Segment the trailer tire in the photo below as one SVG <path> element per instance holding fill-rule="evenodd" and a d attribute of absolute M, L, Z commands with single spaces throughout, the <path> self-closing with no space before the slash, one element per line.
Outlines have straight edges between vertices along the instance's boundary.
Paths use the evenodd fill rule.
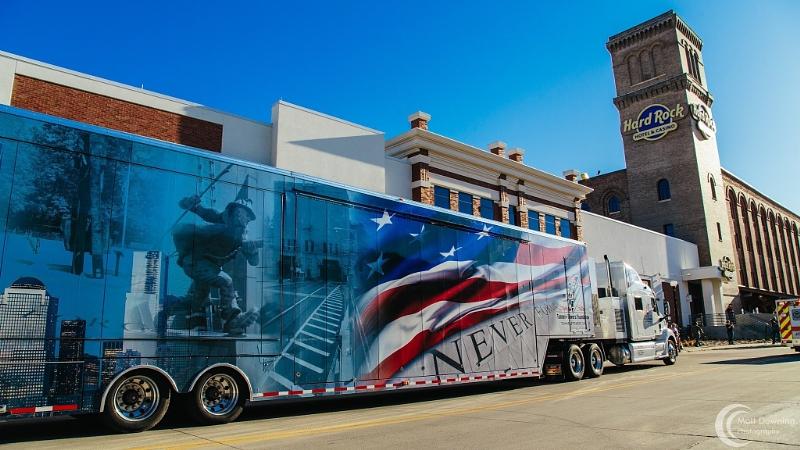
<path fill-rule="evenodd" d="M 600 377 L 603 373 L 604 359 L 602 350 L 597 344 L 593 343 L 584 347 L 584 356 L 586 363 L 586 370 L 585 375 L 590 378 Z"/>
<path fill-rule="evenodd" d="M 159 374 L 147 370 L 130 372 L 119 379 L 109 388 L 102 417 L 104 424 L 109 428 L 117 432 L 139 432 L 147 430 L 158 424 L 167 412 L 171 397 L 171 390 L 169 386 Z"/>
<path fill-rule="evenodd" d="M 564 376 L 567 381 L 577 381 L 583 378 L 585 371 L 585 359 L 582 351 L 576 344 L 570 345 L 565 354 L 564 366 Z"/>
<path fill-rule="evenodd" d="M 677 345 L 673 339 L 668 339 L 667 344 L 667 357 L 662 360 L 667 365 L 675 365 L 678 356 Z"/>
<path fill-rule="evenodd" d="M 239 375 L 230 370 L 220 369 L 211 369 L 198 379 L 194 389 L 189 395 L 189 408 L 190 414 L 195 421 L 201 424 L 221 424 L 234 421 L 242 413 L 244 406 L 244 393 L 242 386 L 246 387 Z"/>

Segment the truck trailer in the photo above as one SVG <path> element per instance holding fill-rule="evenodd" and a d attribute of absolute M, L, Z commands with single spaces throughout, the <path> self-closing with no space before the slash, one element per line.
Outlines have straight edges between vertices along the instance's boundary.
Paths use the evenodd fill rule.
<path fill-rule="evenodd" d="M 667 312 L 633 268 L 621 261 L 590 261 L 584 243 L 506 224 L 184 147 L 3 106 L 0 110 L 0 222 L 4 236 L 0 272 L 0 421 L 68 414 L 100 415 L 112 429 L 130 433 L 153 427 L 163 418 L 173 398 L 182 396 L 184 409 L 202 424 L 234 421 L 248 403 L 412 389 L 526 377 L 578 379 L 601 376 L 605 360 L 619 365 L 659 359 L 674 365 L 678 344 L 667 323 Z"/>

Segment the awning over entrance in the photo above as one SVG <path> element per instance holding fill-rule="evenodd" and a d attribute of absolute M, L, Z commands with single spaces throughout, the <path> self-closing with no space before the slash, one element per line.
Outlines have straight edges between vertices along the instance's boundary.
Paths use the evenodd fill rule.
<path fill-rule="evenodd" d="M 727 282 L 728 278 L 723 274 L 725 273 L 720 266 L 703 266 L 705 267 L 700 267 L 682 270 L 682 276 L 684 281 L 713 280 L 718 280 L 722 282 Z"/>
<path fill-rule="evenodd" d="M 726 272 L 719 266 L 706 266 L 682 270 L 682 276 L 684 281 L 700 281 L 702 291 L 704 314 L 721 314 L 724 310 L 722 291 L 722 283 L 727 283 L 730 279 L 726 276 Z"/>

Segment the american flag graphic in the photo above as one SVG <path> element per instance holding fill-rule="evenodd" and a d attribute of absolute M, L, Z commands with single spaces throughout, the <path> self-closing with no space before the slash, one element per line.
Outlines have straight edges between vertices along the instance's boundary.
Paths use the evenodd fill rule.
<path fill-rule="evenodd" d="M 365 379 L 391 378 L 449 338 L 503 315 L 523 309 L 533 311 L 534 306 L 551 304 L 551 312 L 583 314 L 589 283 L 588 267 L 584 248 L 578 243 L 531 234 L 527 242 L 511 239 L 495 234 L 493 225 L 475 222 L 476 229 L 455 229 L 450 226 L 428 223 L 384 212 L 366 218 L 370 223 L 367 228 L 375 232 L 375 247 L 361 263 L 362 285 L 365 290 L 356 303 L 358 327 L 361 331 L 366 349 L 360 371 Z"/>

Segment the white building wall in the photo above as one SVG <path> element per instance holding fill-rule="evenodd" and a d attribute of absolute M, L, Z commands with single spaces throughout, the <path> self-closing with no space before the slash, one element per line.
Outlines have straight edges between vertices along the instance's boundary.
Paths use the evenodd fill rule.
<path fill-rule="evenodd" d="M 660 285 L 659 281 L 667 282 L 674 281 L 678 283 L 680 293 L 681 309 L 684 324 L 689 324 L 691 309 L 687 300 L 688 286 L 683 280 L 682 270 L 700 267 L 697 245 L 619 221 L 595 214 L 582 211 L 583 237 L 587 244 L 588 256 L 602 263 L 605 254 L 612 261 L 625 261 L 644 277 L 653 281 L 654 289 L 659 295 Z"/>
<path fill-rule="evenodd" d="M 14 77 L 16 69 L 16 60 L 8 57 L 1 53 L 0 54 L 0 104 L 5 105 L 10 105 L 13 87 Z"/>
<path fill-rule="evenodd" d="M 387 156 L 385 158 L 385 193 L 390 195 L 408 199 L 412 198 L 411 179 L 411 165 L 405 160 L 403 160 Z"/>
<path fill-rule="evenodd" d="M 273 137 L 273 147 L 275 151 L 272 156 L 271 165 L 283 169 L 310 175 L 324 179 L 378 192 L 386 192 L 384 142 L 384 134 L 380 132 L 327 115 L 285 102 L 279 101 L 272 108 Z"/>

